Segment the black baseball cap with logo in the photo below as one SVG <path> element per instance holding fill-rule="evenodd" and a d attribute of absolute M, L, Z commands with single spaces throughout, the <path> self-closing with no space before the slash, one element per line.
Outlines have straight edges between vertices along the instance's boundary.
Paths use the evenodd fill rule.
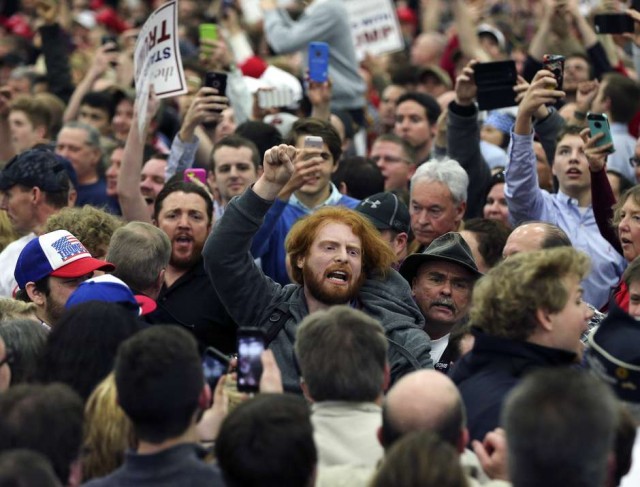
<path fill-rule="evenodd" d="M 368 197 L 359 203 L 355 210 L 366 216 L 374 225 L 379 231 L 388 230 L 393 230 L 402 233 L 409 233 L 410 227 L 410 218 L 409 211 L 405 203 L 400 200 L 394 193 L 388 192 L 381 192 Z"/>

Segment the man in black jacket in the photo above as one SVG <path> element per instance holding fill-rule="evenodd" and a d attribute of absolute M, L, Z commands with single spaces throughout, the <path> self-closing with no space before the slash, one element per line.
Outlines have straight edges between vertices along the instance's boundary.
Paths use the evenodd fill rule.
<path fill-rule="evenodd" d="M 580 283 L 588 272 L 589 264 L 587 256 L 569 247 L 517 254 L 491 270 L 476 285 L 474 292 L 474 305 L 469 315 L 474 327 L 475 343 L 473 349 L 454 366 L 451 375 L 460 391 L 468 413 L 468 423 L 471 439 L 483 440 L 485 434 L 498 426 L 500 413 L 504 399 L 511 389 L 528 373 L 540 367 L 568 365 L 581 359 L 583 348 L 581 337 L 593 313 L 582 300 Z"/>

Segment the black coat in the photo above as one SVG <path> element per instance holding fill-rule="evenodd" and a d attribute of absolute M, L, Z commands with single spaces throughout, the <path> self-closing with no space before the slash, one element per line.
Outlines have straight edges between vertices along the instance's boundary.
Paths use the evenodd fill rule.
<path fill-rule="evenodd" d="M 568 366 L 575 362 L 576 354 L 563 350 L 550 348 L 530 343 L 491 336 L 474 327 L 475 343 L 473 349 L 455 364 L 449 375 L 460 390 L 467 414 L 468 426 L 471 440 L 476 439 L 482 441 L 487 433 L 498 427 L 503 402 L 508 394 L 519 382 L 527 374 L 541 367 L 556 366 Z"/>

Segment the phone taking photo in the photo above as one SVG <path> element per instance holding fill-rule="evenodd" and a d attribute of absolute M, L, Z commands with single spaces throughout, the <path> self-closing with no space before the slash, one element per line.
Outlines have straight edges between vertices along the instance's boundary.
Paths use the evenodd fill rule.
<path fill-rule="evenodd" d="M 329 47 L 327 43 L 321 42 L 311 42 L 308 46 L 308 61 L 309 77 L 310 81 L 321 83 L 328 81 L 329 57 Z"/>
<path fill-rule="evenodd" d="M 184 171 L 183 181 L 188 182 L 192 182 L 192 179 L 197 179 L 201 182 L 206 185 L 207 183 L 207 171 L 202 168 L 189 168 Z"/>
<path fill-rule="evenodd" d="M 227 373 L 229 366 L 229 358 L 221 352 L 213 347 L 209 347 L 205 349 L 203 357 L 202 364 L 204 376 L 212 391 L 214 390 L 221 376 Z"/>
<path fill-rule="evenodd" d="M 217 41 L 218 37 L 217 30 L 217 24 L 213 23 L 203 23 L 199 25 L 199 37 L 200 41 L 204 40 L 213 41 Z"/>
<path fill-rule="evenodd" d="M 262 373 L 262 367 L 261 356 L 265 348 L 265 337 L 264 333 L 261 329 L 253 328 L 239 328 L 237 333 L 238 341 L 237 383 L 237 389 L 241 392 L 258 392 L 260 380 Z"/>
<path fill-rule="evenodd" d="M 543 65 L 544 69 L 550 71 L 556 79 L 556 87 L 551 86 L 547 88 L 562 91 L 563 87 L 563 75 L 564 71 L 565 57 L 561 55 L 553 54 L 544 54 L 543 59 Z"/>
<path fill-rule="evenodd" d="M 588 112 L 586 118 L 592 139 L 596 134 L 601 133 L 605 135 L 596 143 L 596 147 L 600 147 L 609 144 L 613 144 L 613 140 L 611 135 L 610 126 L 606 114 Z M 611 153 L 615 151 L 615 147 L 612 147 L 609 152 Z"/>
<path fill-rule="evenodd" d="M 304 148 L 307 148 L 322 149 L 324 144 L 322 137 L 318 136 L 305 136 L 304 141 Z"/>
<path fill-rule="evenodd" d="M 222 96 L 226 96 L 227 77 L 227 73 L 212 71 L 208 71 L 205 75 L 204 86 L 214 88 L 218 91 L 218 95 Z"/>
<path fill-rule="evenodd" d="M 604 14 L 598 14 L 594 16 L 594 28 L 597 34 L 610 34 L 633 33 L 635 29 L 635 24 L 633 18 L 627 14 L 623 13 L 608 13 Z"/>

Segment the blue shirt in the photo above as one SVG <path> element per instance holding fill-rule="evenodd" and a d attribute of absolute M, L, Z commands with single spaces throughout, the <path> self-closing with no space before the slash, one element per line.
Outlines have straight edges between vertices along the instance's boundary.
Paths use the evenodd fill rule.
<path fill-rule="evenodd" d="M 635 155 L 635 149 L 636 139 L 629 134 L 627 125 L 620 123 L 611 123 L 611 133 L 615 151 L 607 157 L 607 170 L 613 170 L 621 174 L 634 184 L 636 183 L 635 169 L 630 164 L 629 159 Z"/>
<path fill-rule="evenodd" d="M 535 154 L 533 148 L 533 134 L 524 136 L 511 132 L 512 141 L 508 152 L 509 160 L 505 175 L 505 193 L 512 222 L 516 224 L 532 220 L 539 220 L 557 225 L 568 235 L 574 247 L 588 254 L 591 259 L 591 272 L 583 282 L 585 301 L 599 308 L 607 303 L 610 290 L 619 280 L 626 265 L 624 258 L 602 237 L 598 229 L 591 205 L 585 208 L 579 208 L 577 200 L 563 193 L 551 194 L 539 188 L 538 183 Z"/>
<path fill-rule="evenodd" d="M 254 237 L 252 244 L 251 251 L 254 258 L 260 258 L 264 274 L 281 284 L 285 285 L 291 282 L 286 270 L 286 256 L 284 242 L 289 231 L 295 222 L 303 216 L 311 213 L 320 207 L 328 205 L 334 206 L 341 205 L 353 209 L 358 205 L 359 200 L 341 194 L 335 186 L 331 184 L 331 194 L 322 204 L 315 208 L 308 208 L 293 195 L 287 203 L 277 198 L 269 210 L 262 225 Z"/>

